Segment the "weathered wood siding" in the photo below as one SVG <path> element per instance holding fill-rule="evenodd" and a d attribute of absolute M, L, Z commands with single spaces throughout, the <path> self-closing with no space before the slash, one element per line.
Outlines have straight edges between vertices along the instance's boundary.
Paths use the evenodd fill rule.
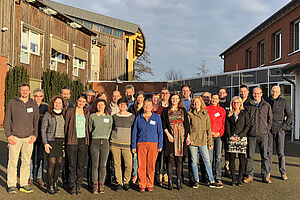
<path fill-rule="evenodd" d="M 11 30 L 12 32 L 11 21 L 12 4 L 12 0 L 1 0 L 0 7 L 0 29 L 4 28 L 2 27 L 7 27 L 8 29 L 9 30 L 4 32 L 0 31 L 0 56 L 9 57 L 10 52 L 11 40 Z"/>

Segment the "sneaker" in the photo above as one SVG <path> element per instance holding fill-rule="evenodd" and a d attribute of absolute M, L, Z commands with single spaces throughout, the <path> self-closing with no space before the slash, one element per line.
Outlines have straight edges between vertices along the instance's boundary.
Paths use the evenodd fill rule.
<path fill-rule="evenodd" d="M 44 186 L 44 182 L 43 182 L 42 178 L 38 178 L 37 180 L 37 184 L 41 186 Z"/>
<path fill-rule="evenodd" d="M 271 175 L 269 172 L 266 177 L 266 178 L 270 179 Z"/>
<path fill-rule="evenodd" d="M 11 194 L 16 194 L 17 192 L 17 188 L 15 187 L 9 187 L 8 189 L 8 193 Z"/>
<path fill-rule="evenodd" d="M 245 178 L 243 182 L 245 183 L 249 183 L 253 181 L 253 177 L 252 176 L 248 176 L 246 179 Z"/>
<path fill-rule="evenodd" d="M 31 186 L 32 186 L 34 182 L 32 178 L 31 177 L 28 181 L 28 185 Z"/>
<path fill-rule="evenodd" d="M 266 177 L 262 179 L 262 182 L 269 184 L 273 183 L 272 182 L 268 177 Z"/>
<path fill-rule="evenodd" d="M 117 187 L 116 186 L 116 191 L 118 191 L 122 190 L 122 187 L 119 183 Z"/>
<path fill-rule="evenodd" d="M 288 178 L 286 174 L 287 173 L 283 173 L 281 176 L 282 179 L 284 180 L 288 180 Z"/>
<path fill-rule="evenodd" d="M 199 185 L 199 181 L 195 181 L 195 182 L 192 187 L 196 189 L 198 188 L 200 184 Z"/>
<path fill-rule="evenodd" d="M 123 186 L 124 190 L 126 190 L 126 191 L 130 190 L 130 188 L 129 184 L 124 184 L 124 188 Z"/>
<path fill-rule="evenodd" d="M 135 184 L 137 180 L 137 176 L 133 176 L 132 179 L 132 183 L 134 183 Z"/>
<path fill-rule="evenodd" d="M 164 182 L 167 183 L 168 181 L 168 175 L 166 174 L 164 174 L 163 177 Z"/>
<path fill-rule="evenodd" d="M 145 192 L 145 188 L 144 187 L 140 187 L 139 190 L 141 193 L 144 192 Z"/>
<path fill-rule="evenodd" d="M 147 190 L 148 188 L 148 192 L 153 192 L 154 191 L 153 187 L 148 187 Z"/>
<path fill-rule="evenodd" d="M 217 188 L 223 188 L 223 185 L 221 181 L 217 181 Z"/>
<path fill-rule="evenodd" d="M 208 186 L 211 188 L 216 188 L 217 186 L 218 185 L 214 182 L 212 183 L 208 183 Z"/>
<path fill-rule="evenodd" d="M 32 193 L 33 191 L 33 189 L 28 186 L 30 185 L 25 185 L 27 186 L 20 187 L 20 191 L 26 193 Z"/>

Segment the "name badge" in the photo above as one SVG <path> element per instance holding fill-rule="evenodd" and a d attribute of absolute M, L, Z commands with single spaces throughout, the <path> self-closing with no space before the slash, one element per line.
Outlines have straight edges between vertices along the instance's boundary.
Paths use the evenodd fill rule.
<path fill-rule="evenodd" d="M 33 112 L 33 108 L 31 107 L 32 108 L 27 108 L 27 113 L 32 113 Z"/>
<path fill-rule="evenodd" d="M 109 123 L 109 119 L 105 118 L 104 119 L 104 123 Z"/>
<path fill-rule="evenodd" d="M 150 124 L 153 125 L 157 124 L 156 123 L 156 121 L 150 120 Z"/>
<path fill-rule="evenodd" d="M 218 113 L 215 114 L 215 117 L 219 117 L 220 115 L 219 111 Z"/>

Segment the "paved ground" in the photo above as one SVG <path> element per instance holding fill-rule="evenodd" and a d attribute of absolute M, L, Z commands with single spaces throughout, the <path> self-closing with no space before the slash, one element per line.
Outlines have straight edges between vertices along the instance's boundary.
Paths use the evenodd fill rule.
<path fill-rule="evenodd" d="M 126 192 L 126 191 L 115 192 L 113 188 L 105 187 L 105 194 L 93 195 L 86 188 L 86 182 L 85 182 L 82 195 L 72 196 L 62 189 L 59 195 L 54 197 L 45 193 L 46 189 L 34 186 L 34 193 L 26 194 L 19 192 L 13 195 L 9 195 L 6 191 L 6 177 L 7 155 L 7 142 L 2 130 L 0 130 L 0 200 L 13 199 L 31 200 L 40 199 L 87 199 L 166 199 L 243 199 L 282 199 L 286 200 L 291 199 L 300 199 L 300 193 L 299 187 L 300 183 L 300 143 L 298 142 L 293 143 L 286 141 L 286 158 L 287 170 L 289 178 L 286 182 L 280 179 L 280 175 L 277 169 L 278 167 L 278 159 L 274 156 L 273 166 L 274 172 L 271 177 L 273 184 L 265 184 L 261 182 L 260 175 L 260 166 L 259 155 L 256 153 L 255 166 L 255 181 L 249 184 L 245 184 L 241 187 L 232 187 L 229 185 L 230 181 L 228 178 L 222 178 L 224 185 L 224 189 L 212 189 L 202 184 L 197 190 L 185 185 L 182 191 L 175 190 L 171 191 L 166 190 L 167 185 L 160 187 L 154 187 L 155 190 L 152 194 L 147 192 L 142 194 L 137 191 L 138 187 L 134 185 L 132 190 Z"/>

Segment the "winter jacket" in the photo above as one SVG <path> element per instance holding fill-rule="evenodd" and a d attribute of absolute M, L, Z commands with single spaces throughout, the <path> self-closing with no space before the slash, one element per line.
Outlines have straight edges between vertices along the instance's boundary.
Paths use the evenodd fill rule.
<path fill-rule="evenodd" d="M 249 132 L 248 135 L 253 137 L 258 136 L 267 135 L 271 129 L 273 117 L 272 110 L 270 104 L 266 102 L 262 99 L 260 103 L 257 106 L 254 100 L 251 100 L 249 104 L 246 107 L 249 114 L 250 124 Z"/>
<path fill-rule="evenodd" d="M 148 123 L 146 120 L 143 115 L 143 114 L 138 115 L 135 120 L 132 132 L 132 143 L 131 145 L 132 149 L 136 149 L 137 145 L 137 143 L 144 142 L 151 142 L 158 143 L 158 148 L 162 148 L 163 146 L 163 132 L 161 120 L 160 116 L 158 114 L 152 113 L 152 116 L 148 119 Z"/>
<path fill-rule="evenodd" d="M 56 118 L 51 116 L 52 115 L 48 112 L 46 112 L 43 118 L 41 125 L 41 130 L 42 140 L 43 144 L 47 144 L 49 140 L 50 141 L 54 141 L 55 139 L 56 127 L 57 125 Z"/>
<path fill-rule="evenodd" d="M 218 105 L 216 106 L 210 105 L 205 108 L 209 111 L 208 112 L 210 118 L 211 124 L 211 131 L 213 132 L 217 132 L 221 134 L 217 137 L 219 137 L 223 136 L 225 129 L 225 121 L 226 113 L 225 109 Z"/>
<path fill-rule="evenodd" d="M 273 116 L 272 129 L 271 127 L 272 132 L 276 132 L 280 130 L 286 130 L 288 126 L 292 123 L 293 119 L 293 114 L 290 106 L 287 100 L 281 97 L 276 98 L 278 99 L 272 99 L 274 98 L 270 97 L 266 99 L 266 103 L 267 102 L 271 105 Z M 286 116 L 286 120 L 285 118 Z"/>
<path fill-rule="evenodd" d="M 188 116 L 190 127 L 190 141 L 192 146 L 196 146 L 213 145 L 213 143 L 211 131 L 211 127 L 209 115 L 208 116 L 207 110 L 202 111 L 198 112 L 196 110 L 192 109 L 188 112 Z"/>
<path fill-rule="evenodd" d="M 242 137 L 246 137 L 249 130 L 250 125 L 249 116 L 248 112 L 244 110 L 241 110 L 238 116 L 238 118 L 235 122 L 235 118 L 234 114 L 229 117 L 227 115 L 226 119 L 226 123 L 225 128 L 226 126 L 225 135 L 227 137 L 235 136 Z"/>

